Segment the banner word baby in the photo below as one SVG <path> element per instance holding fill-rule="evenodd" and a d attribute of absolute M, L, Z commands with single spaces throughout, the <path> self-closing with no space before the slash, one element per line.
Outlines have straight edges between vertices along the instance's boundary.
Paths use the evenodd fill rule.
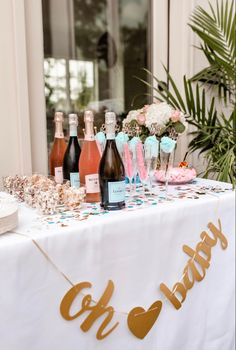
<path fill-rule="evenodd" d="M 221 223 L 219 219 L 219 229 L 213 223 L 209 223 L 208 227 L 213 235 L 211 238 L 204 230 L 200 236 L 202 241 L 197 244 L 195 250 L 186 245 L 183 246 L 183 251 L 192 259 L 189 259 L 183 271 L 183 283 L 179 282 L 176 283 L 171 290 L 163 283 L 161 283 L 160 288 L 162 292 L 166 297 L 173 305 L 177 310 L 181 307 L 183 303 L 186 298 L 187 293 L 193 286 L 196 281 L 201 282 L 205 276 L 206 272 L 210 265 L 211 255 L 211 249 L 216 245 L 219 239 L 222 249 L 226 249 L 228 245 L 227 239 L 222 232 L 221 227 Z M 180 294 L 182 298 L 180 301 L 177 297 L 176 293 Z"/>

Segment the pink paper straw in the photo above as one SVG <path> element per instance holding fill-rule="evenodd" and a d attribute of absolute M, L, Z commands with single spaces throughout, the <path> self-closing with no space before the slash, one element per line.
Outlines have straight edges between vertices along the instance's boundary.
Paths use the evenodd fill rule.
<path fill-rule="evenodd" d="M 129 179 L 130 177 L 130 180 L 133 176 L 133 169 L 131 155 L 129 150 L 128 143 L 125 143 L 124 146 L 123 151 L 124 149 L 124 157 L 126 172 Z"/>
<path fill-rule="evenodd" d="M 147 171 L 145 167 L 144 160 L 143 146 L 141 142 L 139 142 L 136 147 L 137 153 L 137 160 L 139 172 L 140 179 L 143 180 L 147 178 Z"/>

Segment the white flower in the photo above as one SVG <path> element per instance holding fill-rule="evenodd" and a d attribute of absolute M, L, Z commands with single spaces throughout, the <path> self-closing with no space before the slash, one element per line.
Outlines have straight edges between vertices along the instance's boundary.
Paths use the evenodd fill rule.
<path fill-rule="evenodd" d="M 163 103 L 155 104 L 155 103 L 150 105 L 147 109 L 146 116 L 146 125 L 149 129 L 150 131 L 152 123 L 153 124 L 157 124 L 156 125 L 161 128 L 165 127 L 170 120 L 171 115 L 173 111 L 172 107 L 165 102 L 161 102 Z"/>
<path fill-rule="evenodd" d="M 123 120 L 123 124 L 129 123 L 133 120 L 137 120 L 137 116 L 142 112 L 142 109 L 137 109 L 139 110 L 132 110 L 128 113 L 127 117 Z"/>

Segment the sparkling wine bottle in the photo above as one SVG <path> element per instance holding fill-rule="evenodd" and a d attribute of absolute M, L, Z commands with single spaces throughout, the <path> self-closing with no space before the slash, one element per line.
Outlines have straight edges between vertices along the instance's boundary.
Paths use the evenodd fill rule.
<path fill-rule="evenodd" d="M 109 210 L 117 210 L 121 209 L 125 207 L 125 172 L 123 163 L 119 153 L 116 146 L 115 137 L 115 132 L 116 118 L 115 113 L 111 112 L 107 112 L 105 115 L 106 135 L 107 139 L 105 149 L 100 163 L 99 172 L 99 178 L 101 194 L 101 205 L 104 209 Z"/>
<path fill-rule="evenodd" d="M 80 177 L 81 185 L 86 187 L 86 202 L 100 202 L 100 196 L 99 179 L 98 175 L 99 165 L 101 157 L 94 134 L 94 125 L 93 127 L 94 120 L 94 116 L 92 111 L 85 111 L 84 115 L 85 129 L 85 138 L 83 143 L 82 150 L 79 162 L 80 173 Z"/>
<path fill-rule="evenodd" d="M 64 120 L 62 112 L 56 112 L 54 116 L 55 128 L 55 132 L 54 141 L 50 155 L 49 159 L 50 167 L 50 175 L 54 176 L 57 183 L 62 183 L 63 181 L 63 160 L 65 152 L 67 146 L 64 138 L 63 127 L 63 120 Z"/>
<path fill-rule="evenodd" d="M 66 179 L 70 180 L 71 186 L 74 187 L 79 188 L 80 186 L 79 165 L 79 161 L 81 150 L 78 141 L 77 132 L 78 122 L 78 118 L 77 114 L 69 114 L 69 132 L 70 136 L 68 145 L 64 156 L 63 165 L 63 173 L 64 179 Z"/>

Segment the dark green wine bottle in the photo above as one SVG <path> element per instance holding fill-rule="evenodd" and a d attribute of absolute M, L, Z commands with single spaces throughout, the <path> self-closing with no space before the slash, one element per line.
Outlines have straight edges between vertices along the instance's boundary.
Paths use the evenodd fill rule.
<path fill-rule="evenodd" d="M 81 150 L 78 141 L 77 133 L 78 121 L 78 116 L 75 114 L 69 114 L 69 127 L 70 137 L 68 145 L 64 156 L 63 165 L 63 175 L 64 179 L 70 180 L 72 188 L 73 187 L 79 188 L 80 186 L 79 171 L 79 161 Z"/>
<path fill-rule="evenodd" d="M 101 196 L 101 205 L 104 209 L 109 210 L 119 210 L 125 207 L 125 172 L 123 163 L 119 153 L 116 146 L 115 137 L 116 116 L 114 112 L 108 112 L 105 114 L 106 136 L 107 139 L 105 149 L 100 162 L 99 173 L 99 177 Z"/>

